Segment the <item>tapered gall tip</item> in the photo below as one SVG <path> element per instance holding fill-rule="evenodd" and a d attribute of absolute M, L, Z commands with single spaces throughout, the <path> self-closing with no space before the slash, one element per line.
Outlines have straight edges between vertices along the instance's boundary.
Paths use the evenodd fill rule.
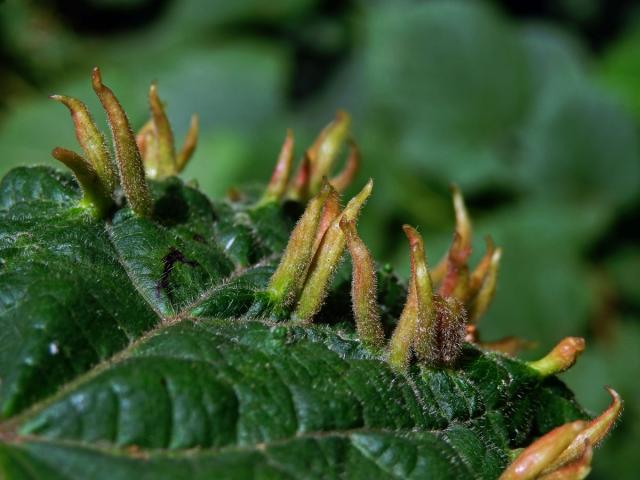
<path fill-rule="evenodd" d="M 611 403 L 599 416 L 588 422 L 585 428 L 579 434 L 554 462 L 553 466 L 559 466 L 574 461 L 584 454 L 585 442 L 593 446 L 597 446 L 606 436 L 611 429 L 620 415 L 622 410 L 622 400 L 619 394 L 609 386 L 605 387 L 611 398 Z"/>
<path fill-rule="evenodd" d="M 578 337 L 566 337 L 557 344 L 546 356 L 539 360 L 531 362 L 527 362 L 528 366 L 544 377 L 563 372 L 570 368 L 576 361 L 578 356 L 585 350 L 585 339 Z"/>
<path fill-rule="evenodd" d="M 357 217 L 361 209 L 364 205 L 370 196 L 372 192 L 373 186 L 373 179 L 370 178 L 361 191 L 352 198 L 347 204 L 342 213 L 342 218 L 349 220 L 355 220 Z"/>
<path fill-rule="evenodd" d="M 485 238 L 485 253 L 470 276 L 469 283 L 469 297 L 472 298 L 477 295 L 490 269 L 494 253 L 496 249 L 493 239 L 488 234 Z"/>
<path fill-rule="evenodd" d="M 467 260 L 470 253 L 470 249 L 463 246 L 463 238 L 457 230 L 454 234 L 453 241 L 449 250 L 448 255 L 446 273 L 439 289 L 439 293 L 445 297 L 453 296 L 464 302 L 468 296 L 469 288 L 469 272 L 467 264 Z"/>
<path fill-rule="evenodd" d="M 51 152 L 51 156 L 71 169 L 71 170 L 76 176 L 85 195 L 90 194 L 91 190 L 87 188 L 87 184 L 90 185 L 96 180 L 96 173 L 90 163 L 75 152 L 61 147 L 55 147 Z"/>
<path fill-rule="evenodd" d="M 309 194 L 309 181 L 311 174 L 311 161 L 308 152 L 305 152 L 295 175 L 292 180 L 291 180 L 287 190 L 287 197 L 293 200 L 302 201 L 306 199 Z"/>
<path fill-rule="evenodd" d="M 361 157 L 359 149 L 357 145 L 353 139 L 349 139 L 349 153 L 344 168 L 335 176 L 331 178 L 330 182 L 338 192 L 344 191 L 353 181 L 359 169 Z"/>
<path fill-rule="evenodd" d="M 146 144 L 144 159 L 145 172 L 149 178 L 165 178 L 177 173 L 176 157 L 173 134 L 171 128 L 164 106 L 159 97 L 156 83 L 152 82 L 149 89 L 148 99 L 152 118 L 152 128 Z"/>
<path fill-rule="evenodd" d="M 85 112 L 88 116 L 88 112 L 85 104 L 79 100 L 68 96 L 56 94 L 51 94 L 49 98 L 64 105 L 64 106 L 68 108 L 75 121 L 75 117 Z M 77 125 L 78 127 L 77 122 L 73 122 Z"/>
<path fill-rule="evenodd" d="M 311 174 L 309 186 L 311 193 L 317 190 L 323 177 L 329 175 L 340 151 L 348 135 L 350 124 L 350 116 L 344 110 L 338 110 L 335 119 L 323 129 L 312 146 L 308 151 L 311 164 Z"/>
<path fill-rule="evenodd" d="M 99 68 L 100 67 L 95 66 L 92 70 L 92 74 L 91 76 L 93 88 L 96 89 L 100 88 L 102 85 L 102 79 L 101 72 Z"/>
<path fill-rule="evenodd" d="M 599 416 L 595 419 L 591 421 L 585 432 L 592 444 L 596 445 L 603 439 L 613 426 L 616 420 L 622 411 L 622 400 L 619 394 L 612 388 L 605 385 L 605 389 L 609 394 L 611 398 L 611 402 L 607 409 Z"/>
<path fill-rule="evenodd" d="M 422 237 L 416 229 L 408 225 L 403 225 L 403 229 L 408 239 L 410 248 L 411 268 L 412 281 L 415 285 L 418 302 L 423 314 L 427 314 L 426 310 L 431 309 L 432 299 L 433 292 L 424 249 L 424 242 Z"/>
<path fill-rule="evenodd" d="M 500 263 L 502 256 L 502 248 L 497 248 L 492 251 L 488 261 L 487 270 L 481 283 L 479 289 L 475 295 L 469 306 L 469 319 L 471 323 L 477 323 L 478 319 L 484 315 L 488 309 L 494 297 L 497 287 L 497 281 Z M 471 280 L 474 279 L 472 274 Z"/>
<path fill-rule="evenodd" d="M 293 160 L 294 150 L 294 137 L 291 129 L 287 129 L 284 141 L 282 146 L 274 169 L 269 182 L 261 200 L 258 205 L 279 201 L 284 197 L 290 177 Z"/>
<path fill-rule="evenodd" d="M 350 116 L 344 109 L 338 109 L 333 120 L 323 128 L 314 141 L 308 151 L 312 163 L 317 164 L 319 155 L 328 155 L 338 153 L 334 150 L 340 146 L 339 143 L 345 139 L 351 122 Z"/>
<path fill-rule="evenodd" d="M 183 145 L 176 157 L 176 172 L 179 173 L 183 171 L 196 150 L 199 130 L 199 116 L 196 114 L 192 114 L 190 121 L 190 125 L 184 140 Z"/>
<path fill-rule="evenodd" d="M 149 178 L 160 179 L 175 175 L 183 171 L 196 148 L 199 128 L 199 117 L 195 114 L 191 116 L 190 125 L 181 150 L 177 153 L 172 129 L 164 105 L 159 96 L 157 84 L 153 82 L 149 86 L 148 99 L 151 117 L 139 131 L 136 136 L 136 143 L 144 164 L 145 173 Z"/>
<path fill-rule="evenodd" d="M 360 153 L 354 141 L 349 139 L 349 152 L 343 168 L 337 175 L 330 177 L 332 169 L 345 142 L 349 136 L 350 116 L 344 111 L 339 109 L 334 120 L 324 127 L 311 146 L 305 151 L 296 173 L 288 183 L 286 190 L 286 198 L 298 201 L 305 201 L 319 191 L 323 178 L 328 177 L 336 190 L 340 192 L 347 188 L 355 177 L 360 163 Z M 280 173 L 286 170 L 286 178 L 289 178 L 291 147 L 289 140 L 292 134 L 288 133 L 272 178 L 280 188 Z M 270 197 L 275 196 L 270 188 L 258 205 L 268 202 Z"/>
<path fill-rule="evenodd" d="M 465 303 L 470 294 L 470 286 L 469 269 L 467 264 L 471 251 L 471 245 L 472 227 L 462 194 L 457 186 L 451 185 L 451 190 L 455 215 L 455 229 L 452 242 L 446 256 L 436 267 L 433 272 L 434 282 L 440 282 L 439 293 L 445 297 L 453 296 Z"/>
<path fill-rule="evenodd" d="M 377 303 L 376 271 L 374 262 L 369 251 L 358 235 L 354 220 L 341 219 L 339 224 L 341 229 L 345 234 L 347 246 L 352 262 L 352 282 L 351 286 L 352 308 L 359 337 L 363 343 L 371 347 L 380 348 L 384 345 L 384 333 L 380 319 L 379 309 Z"/>
<path fill-rule="evenodd" d="M 422 238 L 418 231 L 413 227 L 409 225 L 405 224 L 402 227 L 402 228 L 409 242 L 410 249 L 413 251 L 420 250 L 424 251 L 424 243 Z"/>
<path fill-rule="evenodd" d="M 323 180 L 323 188 L 326 188 L 330 191 L 323 207 L 321 216 L 317 227 L 312 252 L 317 252 L 326 232 L 332 225 L 336 219 L 340 216 L 341 212 L 340 198 L 338 193 L 325 177 Z"/>
<path fill-rule="evenodd" d="M 57 147 L 52 150 L 51 154 L 54 158 L 62 163 L 72 170 L 83 192 L 83 198 L 81 203 L 84 207 L 88 207 L 93 211 L 94 217 L 103 218 L 107 214 L 112 205 L 111 192 L 107 191 L 104 186 L 91 163 L 78 154 L 70 150 L 61 147 Z"/>
<path fill-rule="evenodd" d="M 470 249 L 472 233 L 472 228 L 470 219 L 464 200 L 462 193 L 458 186 L 453 183 L 450 188 L 452 194 L 456 223 L 456 230 L 460 236 L 461 240 L 461 248 Z"/>
<path fill-rule="evenodd" d="M 559 426 L 541 437 L 521 452 L 518 456 L 507 468 L 498 479 L 501 480 L 525 480 L 537 478 L 539 474 L 553 463 L 553 462 L 571 443 L 586 427 L 586 422 L 582 421 L 576 421 Z"/>

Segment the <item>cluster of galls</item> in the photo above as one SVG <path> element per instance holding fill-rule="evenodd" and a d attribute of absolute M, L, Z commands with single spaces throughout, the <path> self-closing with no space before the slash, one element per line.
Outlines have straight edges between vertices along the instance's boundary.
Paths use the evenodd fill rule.
<path fill-rule="evenodd" d="M 486 312 L 495 292 L 501 250 L 487 237 L 485 254 L 473 271 L 468 266 L 471 249 L 472 228 L 463 198 L 457 186 L 452 188 L 456 227 L 449 253 L 430 271 L 425 256 L 423 239 L 416 229 L 407 225 L 403 227 L 410 246 L 411 271 L 406 302 L 396 328 L 387 345 L 376 300 L 376 268 L 368 250 L 358 235 L 355 224 L 359 212 L 371 193 L 372 180 L 341 209 L 338 195 L 353 179 L 359 164 L 359 152 L 353 140 L 349 139 L 350 150 L 342 172 L 333 178 L 328 178 L 342 146 L 348 138 L 349 116 L 339 111 L 335 120 L 325 127 L 313 144 L 305 153 L 295 176 L 291 176 L 293 156 L 293 135 L 288 132 L 270 182 L 260 204 L 291 198 L 301 200 L 310 197 L 305 211 L 292 233 L 287 247 L 266 292 L 273 310 L 283 312 L 295 322 L 310 322 L 323 304 L 331 278 L 346 247 L 352 259 L 352 307 L 360 339 L 371 348 L 385 350 L 388 361 L 397 369 L 404 369 L 414 355 L 420 362 L 435 366 L 450 366 L 454 364 L 465 340 L 480 344 L 476 328 L 477 321 Z M 481 346 L 512 355 L 525 342 L 509 337 L 503 340 Z"/>
<path fill-rule="evenodd" d="M 528 343 L 511 336 L 490 344 L 480 341 L 476 325 L 489 306 L 495 292 L 501 252 L 488 237 L 484 256 L 472 271 L 469 267 L 472 228 L 462 195 L 456 187 L 452 188 L 456 227 L 449 251 L 433 269 L 428 268 L 422 237 L 416 229 L 407 225 L 403 226 L 410 248 L 411 271 L 406 302 L 391 339 L 385 338 L 377 302 L 376 267 L 371 255 L 356 231 L 356 217 L 372 192 L 372 180 L 342 208 L 338 194 L 352 182 L 361 159 L 356 144 L 349 137 L 349 116 L 341 110 L 305 152 L 296 173 L 292 175 L 294 141 L 292 133 L 288 131 L 267 189 L 255 208 L 288 199 L 307 203 L 306 209 L 292 232 L 287 246 L 266 290 L 259 293 L 256 312 L 266 312 L 303 324 L 311 322 L 323 304 L 333 275 L 346 248 L 352 260 L 352 307 L 359 338 L 365 345 L 378 352 L 402 375 L 413 359 L 432 367 L 453 367 L 465 341 L 487 350 L 513 355 Z M 53 149 L 53 156 L 72 169 L 84 193 L 81 204 L 101 218 L 113 210 L 118 183 L 134 214 L 151 217 L 152 205 L 146 178 L 163 178 L 182 172 L 196 146 L 198 123 L 195 115 L 182 149 L 176 154 L 171 128 L 153 83 L 149 92 L 151 118 L 134 137 L 125 113 L 112 91 L 102 83 L 98 68 L 93 70 L 92 85 L 106 112 L 113 137 L 115 159 L 109 154 L 105 141 L 82 102 L 73 98 L 56 95 L 52 97 L 66 105 L 71 112 L 84 157 L 63 148 Z M 592 449 L 609 431 L 621 411 L 621 399 L 615 391 L 608 388 L 613 402 L 601 415 L 589 422 L 577 421 L 556 428 L 516 455 L 513 462 L 502 475 L 501 479 L 582 479 L 589 473 Z M 544 357 L 527 365 L 544 377 L 569 369 L 584 348 L 584 339 L 568 336 Z M 328 177 L 345 142 L 349 144 L 349 153 L 342 171 L 334 177 Z"/>
<path fill-rule="evenodd" d="M 410 248 L 411 271 L 405 305 L 391 338 L 387 341 L 383 331 L 377 300 L 375 262 L 356 230 L 357 216 L 372 191 L 372 180 L 341 209 L 338 192 L 346 187 L 356 172 L 360 157 L 355 143 L 350 139 L 350 152 L 342 173 L 328 181 L 327 177 L 348 134 L 349 117 L 340 111 L 335 120 L 322 131 L 311 148 L 306 151 L 296 176 L 289 179 L 293 154 L 293 136 L 288 132 L 270 183 L 260 203 L 279 201 L 286 198 L 302 199 L 304 195 L 312 195 L 305 210 L 293 231 L 279 265 L 272 277 L 265 295 L 274 309 L 284 310 L 294 322 L 310 323 L 323 304 L 331 278 L 346 247 L 352 260 L 352 307 L 358 335 L 362 342 L 383 355 L 392 366 L 402 374 L 414 356 L 420 363 L 435 367 L 454 366 L 465 340 L 483 349 L 513 355 L 529 343 L 512 336 L 490 343 L 480 341 L 476 326 L 479 319 L 486 312 L 495 293 L 501 249 L 495 247 L 491 238 L 487 238 L 485 254 L 473 270 L 469 268 L 472 228 L 464 200 L 458 188 L 452 187 L 456 226 L 449 251 L 433 270 L 428 268 L 422 237 L 416 229 L 408 225 L 403 226 Z M 578 480 L 586 477 L 590 471 L 592 449 L 612 427 L 621 410 L 621 399 L 613 389 L 607 388 L 613 402 L 602 414 L 590 422 L 578 421 L 563 425 L 546 434 L 521 452 L 516 452 L 515 459 L 502 475 L 501 480 L 541 478 L 547 480 Z M 584 339 L 575 337 L 564 338 L 547 356 L 527 364 L 543 377 L 562 372 L 572 366 L 584 348 Z"/>
<path fill-rule="evenodd" d="M 162 103 L 158 97 L 156 85 L 152 84 L 149 91 L 151 118 L 134 137 L 127 116 L 112 90 L 103 84 L 100 71 L 96 66 L 92 73 L 92 86 L 106 113 L 113 137 L 114 157 L 109 153 L 104 136 L 97 127 L 84 103 L 74 98 L 53 94 L 51 98 L 62 103 L 70 110 L 75 127 L 76 137 L 84 153 L 84 157 L 70 150 L 58 147 L 52 151 L 52 156 L 66 165 L 73 171 L 83 191 L 84 196 L 82 204 L 93 211 L 96 216 L 104 217 L 114 208 L 114 197 L 119 184 L 131 208 L 137 215 L 147 217 L 152 214 L 152 203 L 146 178 L 164 178 L 181 172 L 194 152 L 197 140 L 198 128 L 197 115 L 192 117 L 190 128 L 180 152 L 176 153 L 172 131 Z"/>

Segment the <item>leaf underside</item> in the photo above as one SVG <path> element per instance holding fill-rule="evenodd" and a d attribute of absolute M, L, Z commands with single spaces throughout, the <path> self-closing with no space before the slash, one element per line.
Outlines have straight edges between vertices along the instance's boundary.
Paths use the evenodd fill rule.
<path fill-rule="evenodd" d="M 363 347 L 354 333 L 345 285 L 337 279 L 316 325 L 301 327 L 247 316 L 257 291 L 267 286 L 296 217 L 296 209 L 269 205 L 254 210 L 248 203 L 212 202 L 175 178 L 151 184 L 155 207 L 153 220 L 137 218 L 125 207 L 108 222 L 97 221 L 76 205 L 81 195 L 72 177 L 45 167 L 13 169 L 0 184 L 0 382 L 0 477 L 9 479 L 344 478 L 496 478 L 510 461 L 510 452 L 557 425 L 587 416 L 564 385 L 554 377 L 544 380 L 521 362 L 466 346 L 457 368 L 432 370 L 415 364 L 405 374 L 392 370 L 379 354 Z M 398 311 L 402 287 L 381 277 L 379 299 L 389 319 Z"/>

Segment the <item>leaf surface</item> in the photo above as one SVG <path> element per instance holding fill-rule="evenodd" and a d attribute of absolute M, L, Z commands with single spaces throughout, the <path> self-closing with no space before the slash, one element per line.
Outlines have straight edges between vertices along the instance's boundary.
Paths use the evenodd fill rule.
<path fill-rule="evenodd" d="M 109 222 L 96 221 L 75 204 L 80 196 L 72 178 L 45 167 L 15 169 L 1 182 L 0 239 L 0 325 L 0 403 L 5 420 L 1 426 L 0 469 L 6 478 L 468 478 L 495 478 L 509 462 L 511 449 L 526 445 L 535 436 L 565 422 L 587 416 L 564 385 L 553 378 L 544 380 L 522 363 L 467 346 L 455 369 L 430 369 L 416 364 L 403 374 L 392 369 L 380 354 L 366 349 L 355 335 L 339 281 L 319 317 L 331 322 L 305 327 L 247 316 L 256 293 L 267 285 L 294 219 L 273 205 L 257 210 L 242 203 L 213 203 L 175 178 L 153 184 L 154 220 L 136 219 L 127 208 L 117 211 Z M 380 298 L 395 298 L 398 286 L 382 281 Z"/>

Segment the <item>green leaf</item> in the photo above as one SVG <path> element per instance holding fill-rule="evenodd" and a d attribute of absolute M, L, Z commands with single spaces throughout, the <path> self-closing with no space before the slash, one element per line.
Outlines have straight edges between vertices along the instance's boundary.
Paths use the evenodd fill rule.
<path fill-rule="evenodd" d="M 637 17 L 633 17 L 627 30 L 620 38 L 615 41 L 602 57 L 598 66 L 598 75 L 602 83 L 608 87 L 611 91 L 615 92 L 636 118 L 640 118 L 640 94 L 638 88 L 638 80 L 640 72 L 640 52 L 639 48 L 640 36 L 640 22 Z"/>
<path fill-rule="evenodd" d="M 302 327 L 249 316 L 256 292 L 265 288 L 295 219 L 274 204 L 256 210 L 246 203 L 212 202 L 174 177 L 151 185 L 155 208 L 152 220 L 135 218 L 128 208 L 120 208 L 109 222 L 98 221 L 76 205 L 80 195 L 71 177 L 45 167 L 16 168 L 0 183 L 0 301 L 0 379 L 0 405 L 4 421 L 0 426 L 0 470 L 5 478 L 334 478 L 496 478 L 510 461 L 512 449 L 524 446 L 536 436 L 560 424 L 587 416 L 567 389 L 553 377 L 545 380 L 521 362 L 466 346 L 460 363 L 453 369 L 433 369 L 414 364 L 407 372 L 396 372 L 379 353 L 368 350 L 357 338 L 341 290 L 349 290 L 345 282 L 337 282 L 319 319 L 339 315 L 328 323 Z M 380 298 L 394 303 L 382 306 L 384 312 L 395 312 L 401 307 L 396 285 L 383 271 Z"/>
<path fill-rule="evenodd" d="M 485 5 L 465 2 L 428 2 L 420 4 L 410 4 L 400 9 L 385 5 L 370 9 L 366 33 L 367 49 L 363 51 L 367 91 L 374 117 L 387 138 L 394 142 L 395 158 L 414 167 L 437 172 L 445 178 L 465 185 L 504 175 L 501 168 L 517 127 L 522 121 L 530 100 L 526 53 L 514 30 Z"/>

